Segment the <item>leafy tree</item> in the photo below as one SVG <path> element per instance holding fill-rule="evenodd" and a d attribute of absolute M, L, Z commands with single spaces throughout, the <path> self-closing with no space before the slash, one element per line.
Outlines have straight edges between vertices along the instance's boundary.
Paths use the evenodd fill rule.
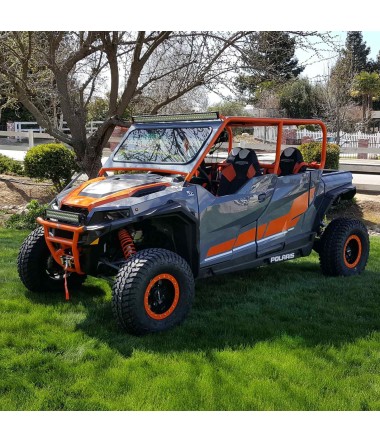
<path fill-rule="evenodd" d="M 288 117 L 293 118 L 312 118 L 318 115 L 320 111 L 318 92 L 318 87 L 311 84 L 307 78 L 299 78 L 301 79 L 296 79 L 285 84 L 280 93 L 280 106 L 286 110 Z"/>
<path fill-rule="evenodd" d="M 370 48 L 366 46 L 366 42 L 363 40 L 362 31 L 348 31 L 346 39 L 346 46 L 344 52 L 344 56 L 349 60 L 350 60 L 352 72 L 354 75 L 363 71 L 367 70 L 368 64 L 368 56 L 370 52 Z"/>
<path fill-rule="evenodd" d="M 88 103 L 88 121 L 101 121 L 106 119 L 108 114 L 108 112 L 109 98 L 103 97 L 96 97 Z"/>
<path fill-rule="evenodd" d="M 248 113 L 245 109 L 245 105 L 242 103 L 238 101 L 222 101 L 220 102 L 209 107 L 208 106 L 208 111 L 219 111 L 222 115 L 227 116 L 241 116 L 248 115 Z"/>
<path fill-rule="evenodd" d="M 351 92 L 352 97 L 360 96 L 362 97 L 363 115 L 363 121 L 364 121 L 370 118 L 370 113 L 373 108 L 373 101 L 376 101 L 380 99 L 380 75 L 376 72 L 371 73 L 363 71 L 355 76 Z"/>
<path fill-rule="evenodd" d="M 250 36 L 242 57 L 243 67 L 245 74 L 240 75 L 236 80 L 236 84 L 239 91 L 250 96 L 254 96 L 265 89 L 270 89 L 275 85 L 279 83 L 283 83 L 298 76 L 304 69 L 299 63 L 295 56 L 296 38 L 288 33 L 280 31 L 272 32 L 267 31 L 255 33 Z"/>
<path fill-rule="evenodd" d="M 372 59 L 370 59 L 367 64 L 367 68 L 366 71 L 369 72 L 380 72 L 380 61 L 378 58 L 374 60 Z"/>

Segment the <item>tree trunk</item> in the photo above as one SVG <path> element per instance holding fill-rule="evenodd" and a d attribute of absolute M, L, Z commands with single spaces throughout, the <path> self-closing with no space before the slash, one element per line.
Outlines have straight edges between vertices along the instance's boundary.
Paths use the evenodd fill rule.
<path fill-rule="evenodd" d="M 369 94 L 368 97 L 368 114 L 369 112 L 368 118 L 370 119 L 372 114 L 373 106 L 373 99 L 372 94 Z"/>
<path fill-rule="evenodd" d="M 362 101 L 363 111 L 363 123 L 365 122 L 367 117 L 368 101 L 368 95 L 363 95 Z"/>
<path fill-rule="evenodd" d="M 88 175 L 89 179 L 90 179 L 94 178 L 98 176 L 98 173 L 102 166 L 101 159 L 101 153 L 100 155 L 96 155 L 94 151 L 90 149 L 87 149 L 84 157 L 82 161 L 81 160 L 81 165 L 85 173 Z"/>
<path fill-rule="evenodd" d="M 335 129 L 336 131 L 336 144 L 338 144 L 339 146 L 340 140 L 341 125 L 341 121 L 339 117 L 338 117 L 336 121 L 336 125 Z"/>
<path fill-rule="evenodd" d="M 103 127 L 99 129 L 96 133 L 91 135 L 84 143 L 82 142 L 73 143 L 73 148 L 77 156 L 77 160 L 81 170 L 87 174 L 90 179 L 98 176 L 98 173 L 102 166 L 101 161 L 104 147 L 105 147 L 113 131 L 115 126 L 112 122 L 108 121 Z"/>
<path fill-rule="evenodd" d="M 85 142 L 77 140 L 75 142 L 73 139 L 72 146 L 74 151 L 76 155 L 78 165 L 80 171 L 85 173 L 88 175 L 89 179 L 97 177 L 99 171 L 102 165 L 101 162 L 102 153 L 102 149 L 96 144 L 92 144 L 87 141 Z"/>

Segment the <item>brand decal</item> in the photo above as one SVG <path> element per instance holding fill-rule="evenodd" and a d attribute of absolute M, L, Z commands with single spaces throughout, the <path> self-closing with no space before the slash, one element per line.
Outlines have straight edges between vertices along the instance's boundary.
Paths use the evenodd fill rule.
<path fill-rule="evenodd" d="M 194 192 L 192 191 L 186 191 L 188 196 L 194 196 Z"/>
<path fill-rule="evenodd" d="M 293 252 L 294 253 L 290 253 L 277 256 L 274 256 L 270 258 L 270 263 L 273 263 L 278 262 L 295 258 L 295 253 Z"/>

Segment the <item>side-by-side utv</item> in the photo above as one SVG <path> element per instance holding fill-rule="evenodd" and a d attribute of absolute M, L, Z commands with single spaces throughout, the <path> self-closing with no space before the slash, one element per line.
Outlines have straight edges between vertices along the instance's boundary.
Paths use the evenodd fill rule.
<path fill-rule="evenodd" d="M 194 297 L 194 279 L 261 266 L 309 255 L 314 248 L 319 254 L 323 274 L 334 276 L 348 276 L 358 274 L 365 269 L 369 253 L 369 240 L 366 228 L 359 220 L 336 218 L 325 228 L 324 220 L 327 209 L 341 199 L 351 199 L 355 194 L 351 173 L 324 169 L 326 154 L 326 129 L 322 121 L 275 118 L 224 117 L 215 112 L 202 114 L 143 116 L 137 117 L 119 145 L 106 162 L 96 178 L 78 185 L 75 180 L 56 197 L 38 222 L 41 226 L 26 238 L 19 253 L 18 270 L 22 282 L 31 291 L 57 290 L 67 285 L 71 291 L 80 286 L 88 275 L 114 279 L 112 302 L 114 314 L 121 327 L 134 334 L 164 330 L 180 323 L 189 311 Z M 305 163 L 297 147 L 283 145 L 283 127 L 303 124 L 319 125 L 323 134 L 320 162 Z M 232 138 L 236 131 L 251 131 L 263 125 L 277 132 L 275 161 L 261 162 L 251 144 L 238 147 Z"/>

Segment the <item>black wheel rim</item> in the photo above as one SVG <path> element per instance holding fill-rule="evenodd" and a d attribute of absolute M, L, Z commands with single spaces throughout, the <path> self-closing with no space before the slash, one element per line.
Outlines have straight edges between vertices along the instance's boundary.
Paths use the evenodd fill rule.
<path fill-rule="evenodd" d="M 178 303 L 179 297 L 179 286 L 177 280 L 170 274 L 159 274 L 150 281 L 146 289 L 144 296 L 144 306 L 147 313 L 150 317 L 156 320 L 162 320 L 172 314 Z"/>

